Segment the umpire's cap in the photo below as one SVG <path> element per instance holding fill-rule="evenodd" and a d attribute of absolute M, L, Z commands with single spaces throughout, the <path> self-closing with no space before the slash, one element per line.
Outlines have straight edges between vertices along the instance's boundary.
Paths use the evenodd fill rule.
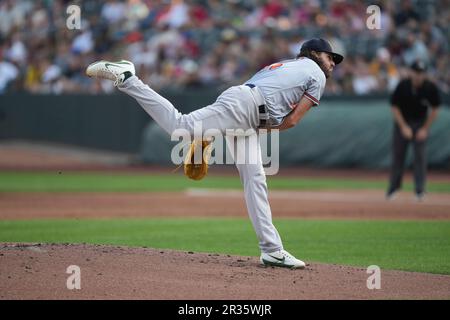
<path fill-rule="evenodd" d="M 327 40 L 320 38 L 314 38 L 305 42 L 304 42 L 301 49 L 308 49 L 313 50 L 319 52 L 326 52 L 332 55 L 333 60 L 336 65 L 342 62 L 344 58 L 343 56 L 337 53 L 333 52 L 332 48 L 330 44 Z"/>
<path fill-rule="evenodd" d="M 420 60 L 415 60 L 410 66 L 411 69 L 417 72 L 422 73 L 420 72 L 425 72 L 427 68 L 424 62 Z"/>

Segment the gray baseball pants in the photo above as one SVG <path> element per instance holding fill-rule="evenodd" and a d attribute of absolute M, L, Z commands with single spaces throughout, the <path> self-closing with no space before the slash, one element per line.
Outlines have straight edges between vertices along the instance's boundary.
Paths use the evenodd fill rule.
<path fill-rule="evenodd" d="M 258 238 L 261 251 L 268 253 L 283 249 L 282 242 L 278 232 L 272 222 L 272 216 L 268 198 L 268 191 L 259 142 L 259 135 L 256 130 L 259 124 L 259 115 L 258 106 L 264 104 L 264 98 L 256 88 L 251 88 L 243 85 L 231 87 L 222 93 L 213 104 L 187 114 L 182 114 L 166 99 L 147 86 L 134 75 L 122 84 L 118 86 L 119 90 L 134 98 L 141 106 L 164 130 L 170 134 L 175 130 L 181 128 L 189 131 L 193 137 L 194 122 L 201 122 L 203 132 L 209 129 L 216 129 L 225 134 L 227 129 L 254 129 L 253 134 L 257 135 L 258 147 L 245 152 L 256 152 L 251 156 L 257 158 L 256 164 L 242 163 L 235 162 L 244 188 L 247 210 Z M 239 158 L 239 149 L 234 142 L 234 150 L 230 150 L 234 158 Z M 226 136 L 227 142 L 235 137 Z M 248 136 L 243 139 L 248 140 L 252 137 Z M 245 159 L 250 155 L 246 154 Z"/>

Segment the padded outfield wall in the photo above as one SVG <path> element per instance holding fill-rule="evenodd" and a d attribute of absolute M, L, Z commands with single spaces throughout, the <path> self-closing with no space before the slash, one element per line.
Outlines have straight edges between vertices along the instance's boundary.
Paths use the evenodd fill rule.
<path fill-rule="evenodd" d="M 390 167 L 391 157 L 391 146 L 393 126 L 392 114 L 386 100 L 358 101 L 360 100 L 338 101 L 329 100 L 309 112 L 299 125 L 289 130 L 280 133 L 280 164 L 289 166 L 304 165 L 314 167 L 338 167 L 349 168 L 353 167 L 377 169 Z M 427 156 L 429 160 L 429 166 L 433 168 L 450 169 L 450 111 L 449 107 L 442 107 L 437 118 L 432 127 L 427 147 Z M 141 157 L 146 163 L 163 164 L 169 164 L 171 149 L 177 142 L 173 142 L 163 130 L 154 123 L 150 123 L 145 130 L 141 147 Z M 412 161 L 412 148 L 409 149 L 407 161 L 409 166 Z"/>
<path fill-rule="evenodd" d="M 121 93 L 109 95 L 41 95 L 19 94 L 0 95 L 0 140 L 17 139 L 44 142 L 54 142 L 98 149 L 138 153 L 144 162 L 156 164 L 170 164 L 170 152 L 174 142 L 152 121 L 133 99 Z M 387 97 L 340 97 L 323 99 L 321 106 L 310 111 L 298 126 L 281 134 L 280 147 L 280 161 L 282 165 L 304 165 L 320 167 L 343 167 L 386 168 L 390 161 L 390 147 L 392 131 L 392 119 Z M 441 108 L 439 115 L 431 130 L 427 151 L 430 167 L 450 169 L 450 111 L 447 98 L 446 105 Z M 185 113 L 213 102 L 219 92 L 208 90 L 173 92 L 162 93 Z M 411 162 L 411 152 L 407 161 Z"/>

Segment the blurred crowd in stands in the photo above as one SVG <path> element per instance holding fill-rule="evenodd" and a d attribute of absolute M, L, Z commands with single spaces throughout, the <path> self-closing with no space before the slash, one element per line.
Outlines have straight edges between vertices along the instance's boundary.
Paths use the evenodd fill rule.
<path fill-rule="evenodd" d="M 212 87 L 220 88 L 242 83 L 261 68 L 276 61 L 293 58 L 299 51 L 302 42 L 312 37 L 323 37 L 329 40 L 336 51 L 345 55 L 344 63 L 336 68 L 332 79 L 327 80 L 327 95 L 351 94 L 362 95 L 390 92 L 407 71 L 406 66 L 419 58 L 427 63 L 430 76 L 444 93 L 450 93 L 450 60 L 449 56 L 450 30 L 450 0 L 405 1 L 279 0 L 183 0 L 91 0 L 75 1 L 53 0 L 0 0 L 0 93 L 23 91 L 35 93 L 97 93 L 114 91 L 111 82 L 96 81 L 86 77 L 84 71 L 88 64 L 98 59 L 115 60 L 124 58 L 133 61 L 136 65 L 138 75 L 155 89 Z M 67 26 L 67 7 L 73 3 L 81 7 L 81 30 L 70 30 Z M 370 30 L 365 23 L 370 14 L 365 11 L 370 4 L 377 4 L 381 10 L 381 29 Z"/>

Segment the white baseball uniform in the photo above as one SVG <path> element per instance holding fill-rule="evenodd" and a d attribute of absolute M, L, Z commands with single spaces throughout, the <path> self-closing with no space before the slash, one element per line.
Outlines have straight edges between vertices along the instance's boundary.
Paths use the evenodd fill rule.
<path fill-rule="evenodd" d="M 292 111 L 291 105 L 298 103 L 303 95 L 318 105 L 324 89 L 326 80 L 323 72 L 315 62 L 307 58 L 282 61 L 267 67 L 257 73 L 243 85 L 231 87 L 222 93 L 213 104 L 187 114 L 182 114 L 166 99 L 147 86 L 134 75 L 117 87 L 123 92 L 135 98 L 144 110 L 166 131 L 170 134 L 176 129 L 181 128 L 186 129 L 193 135 L 194 123 L 201 120 L 203 132 L 209 129 L 217 129 L 225 134 L 227 129 L 242 129 L 246 131 L 253 128 L 259 143 L 259 135 L 256 131 L 260 124 L 260 106 L 265 105 L 270 116 L 269 125 L 275 126 L 281 123 L 286 115 Z M 245 152 L 255 152 L 252 156 L 257 159 L 256 164 L 236 164 L 244 188 L 247 210 L 258 238 L 261 251 L 268 253 L 283 249 L 282 241 L 272 221 L 272 216 L 268 198 L 268 191 L 266 181 L 266 177 L 262 163 L 261 149 L 258 142 L 258 147 L 253 149 L 246 149 Z M 231 152 L 236 160 L 240 151 L 234 143 L 234 148 Z M 225 136 L 228 142 L 235 137 Z M 248 135 L 245 139 L 252 138 Z M 245 159 L 250 155 L 246 154 Z"/>

